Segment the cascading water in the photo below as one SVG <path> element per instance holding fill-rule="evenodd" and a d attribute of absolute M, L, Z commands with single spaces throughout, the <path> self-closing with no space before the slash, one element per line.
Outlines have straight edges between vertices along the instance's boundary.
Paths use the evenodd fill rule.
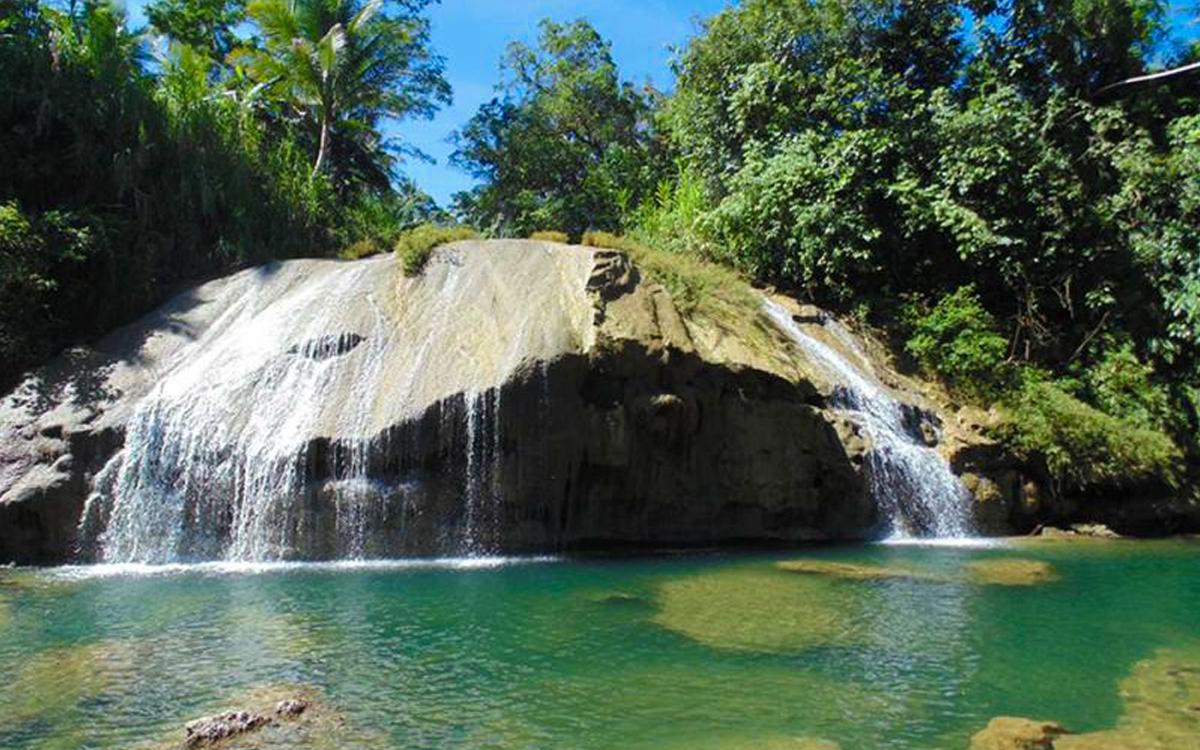
<path fill-rule="evenodd" d="M 952 538 L 972 536 L 969 495 L 943 458 L 920 439 L 904 409 L 871 374 L 853 364 L 835 348 L 807 333 L 785 308 L 772 300 L 765 300 L 765 310 L 770 319 L 821 368 L 834 384 L 834 405 L 866 432 L 874 444 L 867 461 L 871 493 L 885 515 L 893 538 L 922 537 Z M 856 348 L 850 335 L 834 330 L 843 345 Z"/>
<path fill-rule="evenodd" d="M 482 248 L 444 248 L 418 279 L 401 277 L 391 257 L 353 262 L 295 261 L 246 271 L 203 287 L 173 303 L 149 329 L 144 368 L 154 370 L 149 391 L 131 394 L 129 411 L 121 415 L 124 445 L 97 473 L 79 525 L 83 556 L 112 563 L 367 558 L 414 554 L 490 555 L 501 551 L 504 451 L 500 391 L 527 362 L 546 361 L 587 347 L 594 312 L 586 289 L 593 265 L 588 250 L 542 250 L 525 243 L 498 243 Z"/>
<path fill-rule="evenodd" d="M 379 389 L 389 329 L 375 299 L 368 294 L 366 314 L 351 333 L 328 334 L 346 321 L 333 321 L 339 301 L 367 289 L 368 265 L 338 267 L 278 298 L 260 298 L 253 287 L 185 351 L 181 362 L 168 364 L 169 372 L 140 403 L 127 428 L 124 448 L 103 468 L 83 516 L 83 538 L 91 537 L 102 561 L 163 562 L 185 559 L 266 560 L 284 558 L 306 541 L 305 489 L 313 450 L 308 438 L 329 414 L 320 408 L 320 400 L 338 389 L 348 390 L 329 432 L 364 436 Z M 336 509 L 337 556 L 361 555 L 372 501 L 381 495 L 366 477 L 372 441 L 363 437 L 337 445 L 341 466 L 332 487 Z M 281 348 L 278 336 L 287 330 L 295 344 Z M 311 309 L 327 309 L 326 316 L 312 316 Z"/>

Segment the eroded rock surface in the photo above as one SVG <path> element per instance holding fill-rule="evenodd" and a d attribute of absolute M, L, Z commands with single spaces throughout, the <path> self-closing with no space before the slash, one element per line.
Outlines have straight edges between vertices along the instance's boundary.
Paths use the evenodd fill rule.
<path fill-rule="evenodd" d="M 664 289 L 649 283 L 621 253 L 526 241 L 461 242 L 438 250 L 422 276 L 406 280 L 390 257 L 353 262 L 291 261 L 252 269 L 190 290 L 144 319 L 37 371 L 0 403 L 0 559 L 34 563 L 100 559 L 150 561 L 228 557 L 289 559 L 541 550 L 594 545 L 863 538 L 878 529 L 877 510 L 864 489 L 862 459 L 868 443 L 828 408 L 801 357 L 778 332 L 758 331 L 755 339 L 775 337 L 765 348 L 714 321 L 683 319 Z M 269 500 L 232 507 L 229 499 L 269 488 Z M 260 472 L 264 481 L 247 483 L 247 472 Z"/>

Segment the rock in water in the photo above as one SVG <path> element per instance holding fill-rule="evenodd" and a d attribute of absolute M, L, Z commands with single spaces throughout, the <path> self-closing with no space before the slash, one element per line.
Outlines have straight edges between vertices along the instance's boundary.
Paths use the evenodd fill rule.
<path fill-rule="evenodd" d="M 262 715 L 245 711 L 235 711 L 191 721 L 185 726 L 186 736 L 185 744 L 190 748 L 197 748 L 215 744 L 226 739 L 254 731 L 269 723 L 270 719 Z"/>
<path fill-rule="evenodd" d="M 973 736 L 970 745 L 970 750 L 1053 750 L 1055 739 L 1067 733 L 1063 727 L 1055 722 L 1034 720 L 1016 717 L 998 717 L 991 720 L 986 728 Z"/>
<path fill-rule="evenodd" d="M 1013 558 L 970 561 L 964 565 L 971 581 L 978 583 L 1011 586 L 1028 586 L 1044 584 L 1058 580 L 1059 576 L 1052 565 L 1044 561 Z"/>
<path fill-rule="evenodd" d="M 607 250 L 508 240 L 458 243 L 438 249 L 420 277 L 406 279 L 390 257 L 344 262 L 301 259 L 250 269 L 185 292 L 159 310 L 85 350 L 72 351 L 31 375 L 0 403 L 0 562 L 317 559 L 435 554 L 484 554 L 559 549 L 582 543 L 712 543 L 735 539 L 787 541 L 863 538 L 879 532 L 880 514 L 865 485 L 863 453 L 870 448 L 813 382 L 815 368 L 788 338 L 761 319 L 745 331 L 697 316 L 684 319 L 663 287 L 645 280 L 625 256 Z"/>

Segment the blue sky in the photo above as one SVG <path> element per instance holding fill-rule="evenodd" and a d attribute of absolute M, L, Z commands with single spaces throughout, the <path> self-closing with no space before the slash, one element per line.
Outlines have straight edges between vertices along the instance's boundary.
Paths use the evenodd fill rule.
<path fill-rule="evenodd" d="M 472 179 L 449 164 L 449 135 L 467 121 L 480 105 L 492 98 L 499 75 L 499 60 L 509 41 L 535 42 L 538 22 L 545 17 L 564 22 L 584 16 L 612 43 L 615 58 L 625 79 L 640 83 L 648 80 L 661 89 L 669 89 L 672 83 L 669 67 L 672 45 L 681 45 L 696 32 L 699 22 L 729 4 L 728 0 L 443 0 L 429 8 L 434 49 L 446 59 L 446 76 L 454 90 L 454 103 L 429 121 L 411 120 L 391 126 L 392 131 L 435 159 L 433 164 L 410 161 L 403 170 L 442 205 L 447 206 L 453 193 L 471 187 Z M 1196 38 L 1197 28 L 1179 17 L 1186 0 L 1175 0 L 1175 28 L 1188 38 Z M 127 0 L 134 25 L 145 23 L 141 9 L 148 0 Z"/>
<path fill-rule="evenodd" d="M 454 90 L 454 103 L 431 121 L 410 121 L 402 124 L 398 131 L 416 146 L 436 159 L 436 164 L 409 163 L 404 171 L 444 206 L 452 193 L 468 188 L 472 178 L 447 164 L 451 149 L 446 140 L 450 133 L 467 121 L 480 105 L 492 98 L 499 75 L 499 60 L 509 41 L 535 42 L 538 22 L 545 17 L 564 22 L 585 16 L 613 46 L 613 53 L 624 78 L 640 83 L 649 80 L 662 89 L 670 86 L 670 46 L 683 43 L 695 32 L 698 20 L 714 14 L 726 5 L 726 0 L 444 0 L 430 9 L 434 47 L 446 58 L 446 75 Z"/>

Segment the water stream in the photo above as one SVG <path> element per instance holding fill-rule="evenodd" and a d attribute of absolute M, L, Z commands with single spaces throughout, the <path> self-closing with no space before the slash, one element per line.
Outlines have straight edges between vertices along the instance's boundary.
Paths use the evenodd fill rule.
<path fill-rule="evenodd" d="M 771 300 L 765 300 L 765 310 L 770 318 L 834 383 L 833 405 L 859 426 L 871 438 L 872 448 L 868 456 L 868 472 L 871 492 L 884 515 L 893 539 L 929 537 L 940 538 L 958 538 L 972 536 L 969 495 L 942 456 L 924 443 L 919 432 L 922 415 L 915 410 L 906 410 L 866 368 L 857 366 L 838 350 L 806 332 L 786 308 Z M 853 352 L 857 348 L 848 333 L 834 331 L 834 335 Z M 858 359 L 865 363 L 867 358 L 859 353 Z"/>

